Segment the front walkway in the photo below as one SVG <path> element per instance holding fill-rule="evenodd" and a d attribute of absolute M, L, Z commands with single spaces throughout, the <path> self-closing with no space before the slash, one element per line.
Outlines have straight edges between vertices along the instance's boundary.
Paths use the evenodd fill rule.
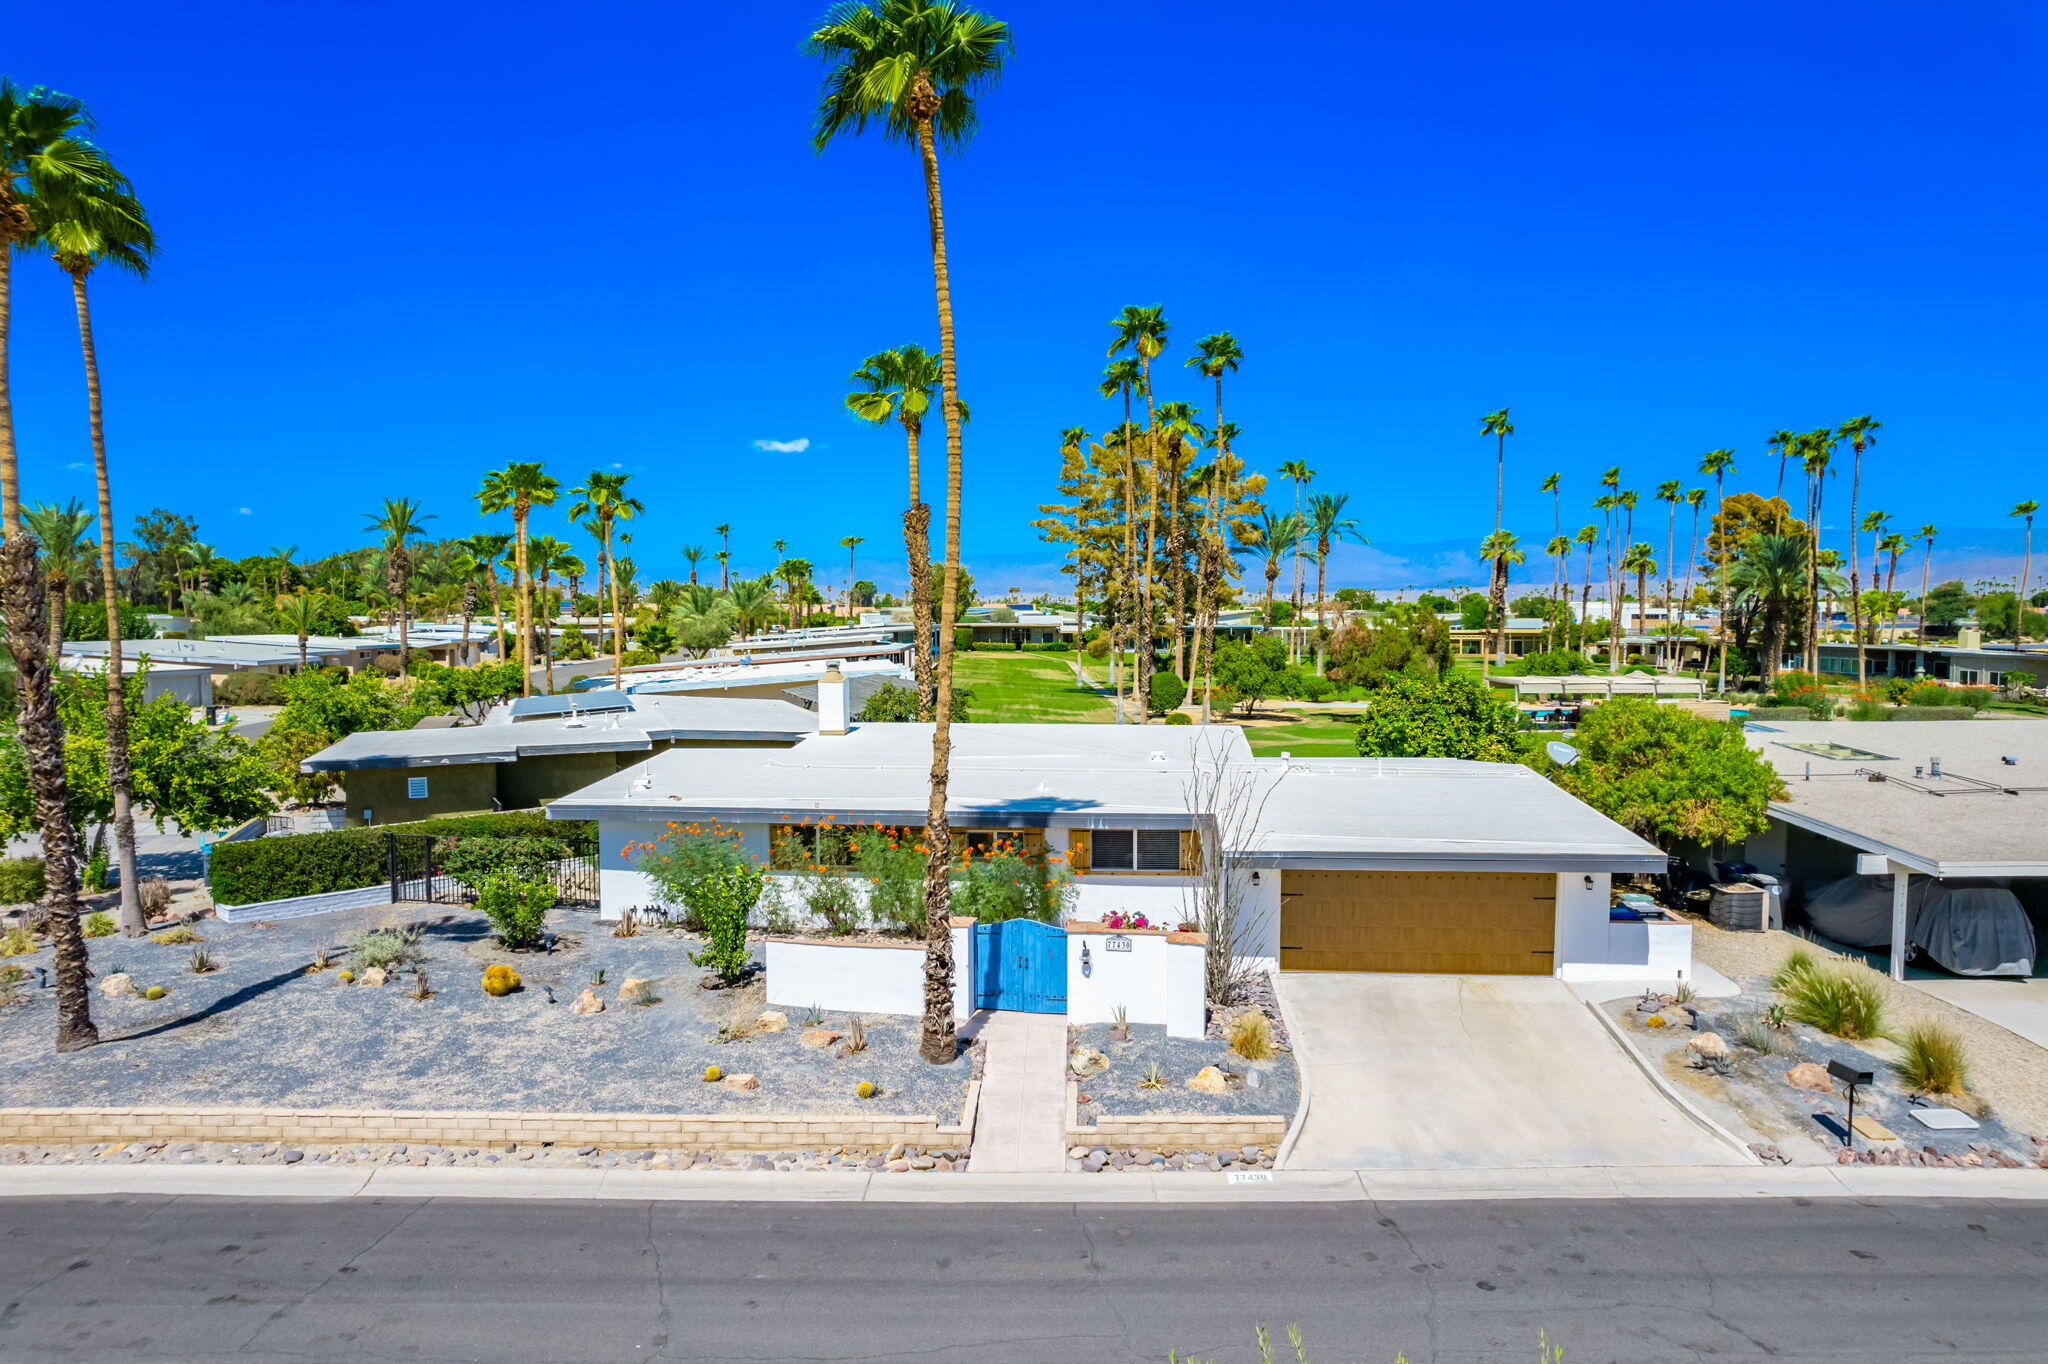
<path fill-rule="evenodd" d="M 1301 1060 L 1311 1103 L 1287 1167 L 1295 1170 L 1466 1171 L 1571 1167 L 1720 1166 L 1752 1163 L 1728 1141 L 1708 1131 L 1661 1092 L 1563 981 L 1542 977 L 1282 973 L 1275 978 Z"/>
<path fill-rule="evenodd" d="M 1066 1046 L 1067 1022 L 1065 1014 L 990 1012 L 978 1019 L 977 1036 L 987 1044 L 969 1171 L 976 1173 L 1057 1173 L 1065 1171 Z"/>

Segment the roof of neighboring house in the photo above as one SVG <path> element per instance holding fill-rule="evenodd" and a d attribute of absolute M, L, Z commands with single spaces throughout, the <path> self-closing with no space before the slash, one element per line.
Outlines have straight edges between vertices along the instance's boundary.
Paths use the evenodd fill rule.
<path fill-rule="evenodd" d="M 136 673 L 146 665 L 155 674 L 211 672 L 203 663 L 137 658 L 132 646 L 147 641 L 124 641 L 122 669 L 124 675 Z M 66 653 L 60 657 L 58 666 L 75 671 L 104 673 L 107 661 L 106 654 L 92 655 Z"/>
<path fill-rule="evenodd" d="M 1060 724 L 954 724 L 948 811 L 961 825 L 1182 828 L 1218 828 L 1230 850 L 1256 865 L 1346 868 L 1531 870 L 1663 870 L 1665 855 L 1528 769 L 1515 765 L 1403 759 L 1256 759 L 1237 726 L 1107 726 Z M 833 814 L 859 822 L 924 823 L 932 725 L 860 724 L 846 735 L 814 735 L 785 750 L 737 749 L 664 754 L 552 803 L 553 817 L 621 820 L 699 817 L 732 821 L 797 820 Z"/>
<path fill-rule="evenodd" d="M 858 715 L 871 697 L 885 686 L 904 686 L 904 681 L 892 675 L 873 673 L 848 677 L 848 716 Z M 783 689 L 783 695 L 789 697 L 793 703 L 809 711 L 816 711 L 818 683 L 814 681 Z"/>
<path fill-rule="evenodd" d="M 1770 809 L 1783 820 L 1930 874 L 1948 876 L 2048 876 L 2048 723 L 2030 720 L 1963 719 L 1932 721 L 1749 723 L 1745 738 L 1786 780 L 1789 795 Z M 1790 745 L 1833 745 L 1818 752 Z M 1937 759 L 1943 775 L 1931 775 Z"/>
<path fill-rule="evenodd" d="M 258 667 L 283 664 L 296 665 L 300 660 L 295 637 L 290 647 L 205 639 L 160 639 L 123 641 L 123 655 L 146 656 L 158 661 L 190 663 L 222 668 Z M 62 649 L 66 655 L 103 656 L 109 651 L 105 640 L 66 641 Z M 324 659 L 334 656 L 339 650 L 308 647 L 308 659 Z"/>
<path fill-rule="evenodd" d="M 836 666 L 846 677 L 878 676 L 906 683 L 913 677 L 910 669 L 893 658 L 848 658 L 840 653 L 822 656 L 778 658 L 768 662 L 750 663 L 737 660 L 718 660 L 672 667 L 646 673 L 625 675 L 625 689 L 636 695 L 681 693 L 695 691 L 720 691 L 740 687 L 780 684 L 791 686 L 818 681 L 829 667 Z"/>
<path fill-rule="evenodd" d="M 816 716 L 788 702 L 773 699 L 651 695 L 631 697 L 631 709 L 516 721 L 510 706 L 494 709 L 482 724 L 451 729 L 357 732 L 301 762 L 302 771 L 333 771 L 506 762 L 541 754 L 646 751 L 659 741 L 794 742 L 816 731 Z"/>

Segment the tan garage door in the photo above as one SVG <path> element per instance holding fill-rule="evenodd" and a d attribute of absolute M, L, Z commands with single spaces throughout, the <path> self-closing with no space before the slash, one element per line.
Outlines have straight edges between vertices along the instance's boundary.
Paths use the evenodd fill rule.
<path fill-rule="evenodd" d="M 1317 971 L 1548 975 L 1553 969 L 1555 878 L 1548 874 L 1321 871 L 1284 871 L 1280 963 L 1283 970 Z"/>

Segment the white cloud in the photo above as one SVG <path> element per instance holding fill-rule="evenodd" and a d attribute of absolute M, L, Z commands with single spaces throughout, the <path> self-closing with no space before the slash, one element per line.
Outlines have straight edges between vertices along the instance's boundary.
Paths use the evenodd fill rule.
<path fill-rule="evenodd" d="M 763 452 L 796 454 L 805 452 L 811 444 L 809 438 L 800 437 L 789 441 L 760 439 L 753 442 L 754 448 Z"/>
<path fill-rule="evenodd" d="M 75 461 L 69 463 L 65 466 L 67 470 L 74 471 L 81 471 L 90 467 L 87 463 Z"/>
<path fill-rule="evenodd" d="M 252 509 L 246 506 L 237 507 L 238 514 L 246 516 L 252 514 Z"/>
<path fill-rule="evenodd" d="M 625 467 L 622 462 L 614 462 L 609 466 L 614 469 L 622 469 Z"/>

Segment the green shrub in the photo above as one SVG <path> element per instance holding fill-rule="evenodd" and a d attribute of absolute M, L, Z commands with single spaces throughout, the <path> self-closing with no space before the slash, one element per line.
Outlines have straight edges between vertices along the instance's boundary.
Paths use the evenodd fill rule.
<path fill-rule="evenodd" d="M 208 859 L 208 875 L 216 904 L 237 905 L 376 885 L 390 877 L 387 833 L 459 836 L 486 835 L 507 838 L 545 838 L 572 842 L 595 827 L 588 821 L 549 821 L 541 811 L 513 811 L 461 816 L 447 816 L 412 822 L 251 839 L 215 845 Z"/>
<path fill-rule="evenodd" d="M 83 926 L 83 931 L 86 937 L 101 937 L 110 936 L 118 932 L 115 920 L 104 912 L 96 911 L 87 917 Z"/>
<path fill-rule="evenodd" d="M 1313 703 L 1327 701 L 1336 691 L 1335 685 L 1327 678 L 1305 669 L 1293 669 L 1287 683 L 1288 692 L 1294 698 Z"/>
<path fill-rule="evenodd" d="M 1952 1029 L 1936 1023 L 1924 1022 L 1912 1025 L 1894 1039 L 1903 1051 L 1893 1068 L 1907 1088 L 1921 1093 L 1955 1095 L 1967 1092 L 1969 1070 L 1961 1037 Z"/>
<path fill-rule="evenodd" d="M 346 958 L 346 969 L 357 975 L 374 967 L 390 972 L 418 965 L 424 960 L 418 927 L 407 929 L 375 929 L 359 934 L 350 945 Z"/>
<path fill-rule="evenodd" d="M 652 650 L 637 648 L 633 648 L 625 651 L 621 659 L 621 667 L 629 667 L 655 664 L 661 661 L 660 656 Z"/>
<path fill-rule="evenodd" d="M 1746 718 L 1751 721 L 1766 722 L 1804 722 L 1815 718 L 1811 711 L 1804 707 L 1761 705 L 1748 708 Z"/>
<path fill-rule="evenodd" d="M 921 935 L 925 925 L 924 882 L 924 855 L 916 851 L 915 838 L 905 842 L 901 836 L 904 831 L 895 829 L 862 829 L 848 840 L 856 873 L 868 880 L 867 909 L 870 921 L 879 927 L 891 927 L 912 935 Z"/>
<path fill-rule="evenodd" d="M 1956 721 L 1968 718 L 1964 707 L 1948 705 L 1904 705 L 1892 709 L 1883 717 L 1892 721 Z"/>
<path fill-rule="evenodd" d="M 31 903 L 40 899 L 45 890 L 44 860 L 40 857 L 31 856 L 0 860 L 0 904 L 14 904 Z"/>
<path fill-rule="evenodd" d="M 1151 713 L 1160 714 L 1176 710 L 1185 700 L 1188 688 L 1185 682 L 1169 670 L 1154 674 L 1149 680 L 1148 702 Z"/>
<path fill-rule="evenodd" d="M 1845 718 L 1856 721 L 1882 721 L 1888 719 L 1891 711 L 1876 697 L 1868 693 L 1857 693 L 1852 698 L 1845 712 Z"/>
<path fill-rule="evenodd" d="M 532 950 L 542 946 L 545 938 L 545 917 L 559 898 L 552 880 L 527 879 L 511 872 L 495 872 L 484 877 L 478 891 L 477 908 L 490 923 L 501 944 L 509 950 Z"/>
<path fill-rule="evenodd" d="M 472 889 L 477 889 L 489 875 L 506 872 L 526 880 L 552 880 L 558 862 L 574 855 L 571 846 L 561 839 L 530 836 L 451 835 L 435 843 L 434 868 Z"/>
<path fill-rule="evenodd" d="M 1882 1036 L 1884 1029 L 1885 999 L 1879 976 L 1874 971 L 1858 962 L 1840 961 L 1818 964 L 1807 958 L 1805 964 L 1796 966 L 1790 956 L 1772 983 L 1785 997 L 1788 1018 L 1850 1041 Z"/>
<path fill-rule="evenodd" d="M 1519 673 L 1526 676 L 1559 676 L 1587 674 L 1594 671 L 1594 665 L 1586 655 L 1577 651 L 1561 649 L 1533 653 L 1519 660 Z"/>
<path fill-rule="evenodd" d="M 1166 716 L 1163 723 L 1167 725 L 1191 725 L 1195 723 L 1192 717 L 1183 712 L 1177 711 Z"/>
<path fill-rule="evenodd" d="M 285 704 L 286 698 L 275 674 L 247 671 L 231 673 L 214 684 L 214 697 L 217 702 L 227 705 L 265 706 Z"/>
<path fill-rule="evenodd" d="M 1099 661 L 1107 658 L 1112 650 L 1109 638 L 1106 633 L 1096 633 L 1089 640 L 1085 648 L 1085 652 L 1090 659 Z"/>
<path fill-rule="evenodd" d="M 702 923 L 707 946 L 692 959 L 730 981 L 742 976 L 750 962 L 746 938 L 748 919 L 761 896 L 767 870 L 747 852 L 738 833 L 715 825 L 711 833 L 692 834 L 642 847 L 636 868 L 648 877 L 658 900 Z"/>
<path fill-rule="evenodd" d="M 860 894 L 847 876 L 834 872 L 804 873 L 796 880 L 796 892 L 805 908 L 831 935 L 842 936 L 856 933 L 862 926 L 865 915 Z"/>

